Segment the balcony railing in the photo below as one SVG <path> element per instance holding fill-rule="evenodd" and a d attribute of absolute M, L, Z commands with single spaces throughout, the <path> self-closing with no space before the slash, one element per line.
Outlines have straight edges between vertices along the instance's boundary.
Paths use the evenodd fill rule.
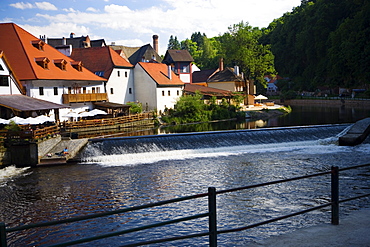
<path fill-rule="evenodd" d="M 108 100 L 107 94 L 105 93 L 88 93 L 86 94 L 63 94 L 63 104 L 76 103 L 87 102 L 106 101 Z"/>

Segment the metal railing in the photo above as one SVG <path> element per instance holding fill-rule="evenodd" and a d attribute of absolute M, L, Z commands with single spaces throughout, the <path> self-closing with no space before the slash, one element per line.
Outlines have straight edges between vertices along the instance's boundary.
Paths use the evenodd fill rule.
<path fill-rule="evenodd" d="M 331 222 L 334 226 L 339 224 L 339 204 L 345 202 L 370 196 L 370 194 L 364 194 L 354 197 L 339 200 L 339 171 L 354 169 L 370 166 L 370 164 L 365 164 L 344 168 L 332 167 L 330 171 L 297 177 L 258 184 L 218 191 L 213 187 L 208 188 L 208 193 L 199 194 L 138 206 L 112 211 L 54 221 L 32 224 L 15 227 L 6 227 L 5 223 L 0 223 L 0 247 L 7 247 L 7 233 L 25 230 L 34 228 L 51 226 L 75 222 L 102 217 L 140 210 L 142 209 L 151 208 L 173 203 L 207 197 L 208 199 L 208 211 L 202 213 L 174 219 L 157 223 L 119 231 L 71 241 L 57 244 L 50 246 L 68 246 L 126 234 L 139 231 L 191 220 L 208 217 L 208 231 L 203 232 L 146 241 L 125 245 L 123 246 L 137 246 L 174 241 L 179 240 L 209 236 L 209 245 L 213 247 L 217 245 L 217 236 L 221 234 L 242 231 L 281 220 L 306 213 L 326 207 L 331 206 Z M 216 195 L 228 193 L 255 188 L 315 177 L 326 175 L 331 174 L 331 202 L 323 204 L 300 211 L 257 223 L 241 227 L 229 229 L 217 230 L 217 218 Z"/>

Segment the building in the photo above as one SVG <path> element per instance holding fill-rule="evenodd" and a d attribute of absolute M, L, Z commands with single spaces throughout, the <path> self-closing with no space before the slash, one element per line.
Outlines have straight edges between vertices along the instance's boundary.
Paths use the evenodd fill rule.
<path fill-rule="evenodd" d="M 187 50 L 167 50 L 167 51 L 162 62 L 166 64 L 167 65 L 171 66 L 172 69 L 179 77 L 184 83 L 192 83 L 192 64 L 194 60 L 190 54 Z"/>
<path fill-rule="evenodd" d="M 120 56 L 124 58 L 133 65 L 135 66 L 138 62 L 156 62 L 160 63 L 162 62 L 162 58 L 158 55 L 158 37 L 157 35 L 153 35 L 153 47 L 149 44 L 139 47 L 131 47 L 119 45 L 112 44 L 110 47 L 117 52 Z"/>
<path fill-rule="evenodd" d="M 103 47 L 79 48 L 73 50 L 71 57 L 74 60 L 81 61 L 85 67 L 97 75 L 107 80 L 105 87 L 108 97 L 108 101 L 113 103 L 124 104 L 128 102 L 134 102 L 135 100 L 134 84 L 133 65 L 128 62 L 123 58 L 109 46 Z"/>
<path fill-rule="evenodd" d="M 96 75 L 82 66 L 82 62 L 73 60 L 69 57 L 59 52 L 51 46 L 47 44 L 13 23 L 2 23 L 0 26 L 0 50 L 3 50 L 11 67 L 21 83 L 22 87 L 25 88 L 25 95 L 59 104 L 64 104 L 66 108 L 60 110 L 60 119 L 65 120 L 62 116 L 69 111 L 68 107 L 77 112 L 92 108 L 94 102 L 104 101 L 108 100 L 104 85 L 107 80 Z"/>
<path fill-rule="evenodd" d="M 177 100 L 182 94 L 184 84 L 178 77 L 171 69 L 171 67 L 161 63 L 148 63 L 140 62 L 135 65 L 134 72 L 135 76 L 134 80 L 135 90 L 135 99 L 143 104 L 143 109 L 147 111 L 151 111 L 153 110 L 161 114 L 165 111 L 165 109 L 173 108 Z"/>

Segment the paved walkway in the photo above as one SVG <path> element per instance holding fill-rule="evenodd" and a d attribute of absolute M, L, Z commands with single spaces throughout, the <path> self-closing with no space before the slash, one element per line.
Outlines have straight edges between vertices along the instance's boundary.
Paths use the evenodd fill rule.
<path fill-rule="evenodd" d="M 326 246 L 339 247 L 370 247 L 370 208 L 369 208 L 351 212 L 350 215 L 342 217 L 340 220 L 339 225 L 323 224 L 306 228 L 299 229 L 296 231 L 286 234 L 269 238 L 247 246 L 259 247 L 263 246 L 285 247 L 322 247 Z"/>
<path fill-rule="evenodd" d="M 88 140 L 89 139 L 85 138 L 83 139 L 70 139 L 62 140 L 50 150 L 49 150 L 48 154 L 50 154 L 50 157 L 49 155 L 45 155 L 40 161 L 40 165 L 57 164 L 66 163 L 67 161 L 68 160 L 74 158 L 75 155 L 87 144 Z M 55 154 L 63 151 L 65 147 L 67 147 L 69 152 L 70 153 L 65 156 L 59 156 Z"/>

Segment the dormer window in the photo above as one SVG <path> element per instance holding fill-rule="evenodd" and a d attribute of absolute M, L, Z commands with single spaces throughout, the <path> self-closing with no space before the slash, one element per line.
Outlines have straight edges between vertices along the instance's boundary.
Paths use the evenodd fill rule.
<path fill-rule="evenodd" d="M 35 41 L 31 41 L 32 45 L 39 50 L 44 51 L 44 48 L 45 42 L 41 40 L 33 40 Z"/>
<path fill-rule="evenodd" d="M 63 59 L 58 59 L 54 60 L 55 67 L 56 66 L 62 70 L 65 71 L 66 69 L 67 61 Z"/>
<path fill-rule="evenodd" d="M 71 64 L 72 67 L 77 70 L 77 71 L 82 72 L 82 62 L 80 61 L 72 61 Z"/>
<path fill-rule="evenodd" d="M 37 57 L 39 58 L 35 58 L 35 62 L 40 66 L 45 69 L 48 69 L 48 64 L 50 61 L 48 58 L 44 57 Z"/>

